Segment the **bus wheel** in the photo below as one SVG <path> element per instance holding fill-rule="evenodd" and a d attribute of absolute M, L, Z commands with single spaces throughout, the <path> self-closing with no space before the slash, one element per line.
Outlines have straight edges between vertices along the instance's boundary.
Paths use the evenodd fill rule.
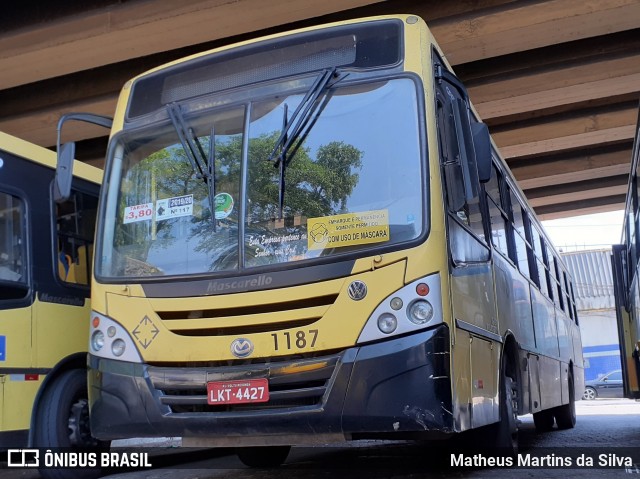
<path fill-rule="evenodd" d="M 499 453 L 515 456 L 518 452 L 518 421 L 517 417 L 518 405 L 518 390 L 517 383 L 515 379 L 507 375 L 503 368 L 501 380 L 500 393 L 500 421 L 490 427 L 492 443 Z"/>
<path fill-rule="evenodd" d="M 573 377 L 571 370 L 568 375 L 569 397 L 569 403 L 565 405 L 559 406 L 553 409 L 555 417 L 555 419 L 559 429 L 570 429 L 575 427 L 576 421 L 575 396 Z"/>
<path fill-rule="evenodd" d="M 554 412 L 551 410 L 544 410 L 533 414 L 534 423 L 536 428 L 537 432 L 547 432 L 552 430 L 554 423 Z"/>
<path fill-rule="evenodd" d="M 62 373 L 44 392 L 37 410 L 33 434 L 34 446 L 45 448 L 69 448 L 73 449 L 94 448 L 108 448 L 109 444 L 95 439 L 90 433 L 87 394 L 86 370 L 73 369 Z M 41 468 L 40 473 L 44 479 L 63 479 L 76 478 L 87 479 L 99 477 L 101 472 L 99 468 L 93 469 L 49 469 Z"/>
<path fill-rule="evenodd" d="M 241 462 L 247 466 L 252 467 L 276 467 L 284 463 L 290 451 L 291 447 L 289 446 L 267 446 L 263 447 L 249 447 L 237 448 L 236 452 Z"/>

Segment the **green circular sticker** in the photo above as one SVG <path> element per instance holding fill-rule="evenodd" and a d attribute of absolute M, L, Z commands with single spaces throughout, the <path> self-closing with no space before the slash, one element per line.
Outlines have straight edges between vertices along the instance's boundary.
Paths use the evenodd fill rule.
<path fill-rule="evenodd" d="M 221 193 L 214 196 L 215 208 L 215 219 L 223 219 L 228 217 L 231 213 L 234 205 L 234 201 L 231 195 L 227 193 Z"/>

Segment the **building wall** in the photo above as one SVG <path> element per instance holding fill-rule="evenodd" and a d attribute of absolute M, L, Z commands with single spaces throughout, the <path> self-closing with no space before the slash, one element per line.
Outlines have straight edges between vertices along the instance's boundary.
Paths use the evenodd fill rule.
<path fill-rule="evenodd" d="M 579 311 L 579 317 L 585 363 L 585 380 L 595 379 L 613 370 L 620 369 L 621 365 L 615 310 L 597 310 L 595 311 Z"/>
<path fill-rule="evenodd" d="M 584 251 L 561 254 L 574 281 L 575 294 L 580 328 L 582 337 L 583 353 L 585 360 L 585 379 L 589 381 L 613 370 L 621 368 L 621 364 L 615 307 L 615 302 L 611 264 L 611 250 L 598 250 L 596 251 Z"/>

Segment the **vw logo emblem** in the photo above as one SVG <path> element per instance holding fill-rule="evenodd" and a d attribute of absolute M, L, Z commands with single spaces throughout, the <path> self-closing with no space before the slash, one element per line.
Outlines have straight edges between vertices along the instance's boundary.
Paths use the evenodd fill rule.
<path fill-rule="evenodd" d="M 357 280 L 351 283 L 348 288 L 348 293 L 351 299 L 357 301 L 362 300 L 366 296 L 367 292 L 367 286 L 363 281 Z"/>
<path fill-rule="evenodd" d="M 254 345 L 250 340 L 243 338 L 239 338 L 234 340 L 231 344 L 231 353 L 236 357 L 241 358 L 245 358 L 252 354 L 254 350 Z"/>

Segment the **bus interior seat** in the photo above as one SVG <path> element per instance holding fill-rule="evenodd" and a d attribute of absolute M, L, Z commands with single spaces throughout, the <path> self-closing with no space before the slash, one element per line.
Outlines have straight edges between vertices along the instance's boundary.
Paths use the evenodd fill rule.
<path fill-rule="evenodd" d="M 63 281 L 72 283 L 76 282 L 75 277 L 76 279 L 75 271 L 76 267 L 71 257 L 61 251 L 58 255 L 58 272 L 59 276 Z"/>

